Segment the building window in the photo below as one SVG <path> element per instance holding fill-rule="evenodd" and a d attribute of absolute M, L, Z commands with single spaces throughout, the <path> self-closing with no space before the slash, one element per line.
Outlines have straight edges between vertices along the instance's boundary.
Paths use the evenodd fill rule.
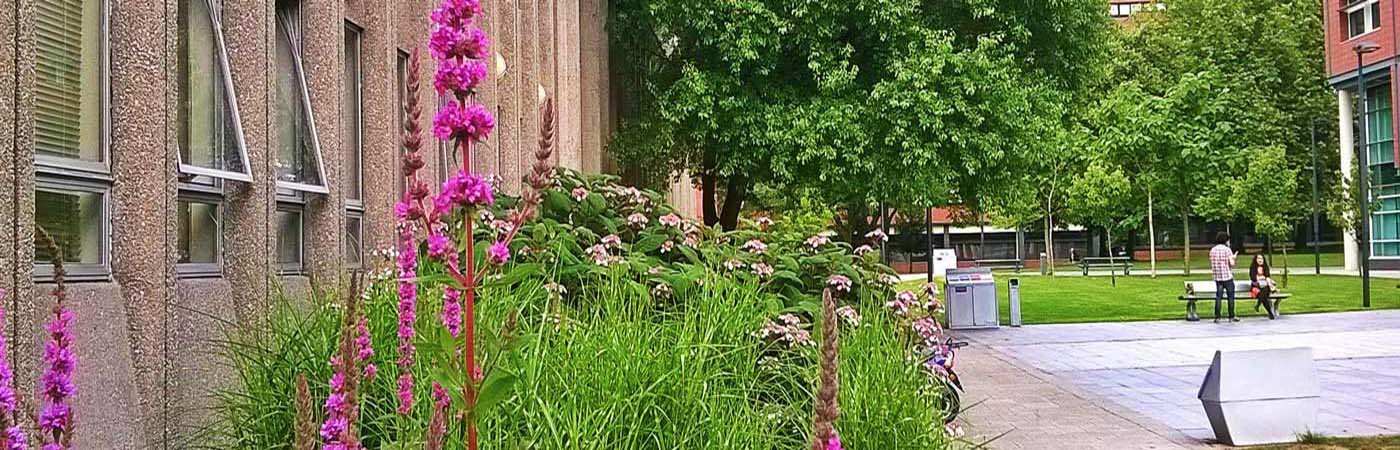
<path fill-rule="evenodd" d="M 1144 1 L 1143 2 L 1125 3 L 1115 3 L 1109 5 L 1110 16 L 1114 18 L 1125 18 L 1137 13 L 1143 9 L 1148 7 L 1150 2 Z M 1155 6 L 1158 10 L 1163 9 L 1165 5 L 1158 2 Z"/>
<path fill-rule="evenodd" d="M 50 234 L 62 255 L 68 275 L 76 279 L 104 279 L 109 272 L 109 212 L 107 190 L 104 186 L 57 181 L 40 180 L 36 189 L 34 214 L 36 230 L 35 253 L 35 274 L 43 279 L 53 276 L 51 261 L 55 258 L 47 246 L 38 239 L 38 228 Z"/>
<path fill-rule="evenodd" d="M 328 193 L 324 180 L 324 171 L 302 59 L 301 42 L 302 33 L 299 7 L 294 1 L 278 0 L 275 45 L 276 83 L 275 92 L 277 155 L 276 172 L 279 188 L 324 194 Z"/>
<path fill-rule="evenodd" d="M 1357 0 L 1346 8 L 1343 14 L 1347 28 L 1348 39 L 1377 30 L 1381 25 L 1380 5 L 1379 0 Z"/>
<path fill-rule="evenodd" d="M 345 249 L 346 255 L 347 267 L 354 269 L 363 268 L 363 262 L 364 249 L 363 240 L 363 217 L 362 213 L 352 213 L 347 215 L 346 224 Z"/>
<path fill-rule="evenodd" d="M 180 2 L 181 9 L 178 21 L 181 37 L 177 64 L 180 75 L 178 113 L 179 123 L 178 132 L 180 167 L 181 173 L 251 182 L 245 145 L 237 108 L 237 103 L 227 63 L 227 55 L 223 40 L 218 2 L 211 0 L 185 0 Z"/>
<path fill-rule="evenodd" d="M 1386 82 L 1367 88 L 1365 106 L 1365 126 L 1366 148 L 1372 188 L 1371 192 L 1378 210 L 1373 214 L 1372 227 L 1372 257 L 1400 257 L 1400 176 L 1396 170 L 1394 160 L 1394 128 L 1390 84 Z"/>
<path fill-rule="evenodd" d="M 176 216 L 178 249 L 177 272 L 182 275 L 220 275 L 222 256 L 221 240 L 222 232 L 221 204 L 218 199 L 182 198 L 177 202 Z"/>
<path fill-rule="evenodd" d="M 402 148 L 405 135 L 405 127 L 408 120 L 407 111 L 407 83 L 408 63 L 409 55 L 400 49 L 397 53 L 397 82 L 396 97 L 398 108 L 398 140 L 397 145 L 400 150 L 395 155 L 394 162 L 396 182 L 396 199 L 402 198 L 406 191 L 406 178 L 402 172 L 403 162 L 402 153 L 406 150 Z"/>
<path fill-rule="evenodd" d="M 109 222 L 108 199 L 111 183 L 108 153 L 108 94 L 107 3 L 101 0 L 35 0 L 34 9 L 35 80 L 34 85 L 35 223 L 37 239 L 39 226 L 52 236 L 63 253 L 69 275 L 75 278 L 105 278 L 109 272 Z M 42 278 L 52 276 L 51 254 L 35 239 L 35 274 Z"/>
<path fill-rule="evenodd" d="M 347 22 L 344 37 L 344 72 L 342 116 L 343 138 L 345 162 L 345 195 L 351 204 L 359 204 L 362 209 L 363 193 L 362 189 L 363 171 L 362 116 L 363 104 L 362 100 L 361 45 L 361 32 L 359 28 Z"/>
<path fill-rule="evenodd" d="M 284 274 L 302 274 L 304 253 L 303 238 L 303 209 L 302 205 L 284 204 L 279 203 L 275 215 L 276 233 L 276 264 L 279 271 Z"/>

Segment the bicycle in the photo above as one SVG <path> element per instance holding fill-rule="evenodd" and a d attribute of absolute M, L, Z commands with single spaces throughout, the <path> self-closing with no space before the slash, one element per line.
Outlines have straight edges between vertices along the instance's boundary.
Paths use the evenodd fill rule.
<path fill-rule="evenodd" d="M 942 411 L 945 425 L 951 424 L 957 417 L 961 409 L 961 402 L 960 397 L 964 389 L 958 376 L 954 369 L 956 362 L 956 349 L 969 345 L 964 341 L 955 342 L 951 336 L 941 340 L 933 339 L 934 344 L 924 351 L 927 355 L 924 365 L 930 372 L 942 392 L 943 407 Z"/>

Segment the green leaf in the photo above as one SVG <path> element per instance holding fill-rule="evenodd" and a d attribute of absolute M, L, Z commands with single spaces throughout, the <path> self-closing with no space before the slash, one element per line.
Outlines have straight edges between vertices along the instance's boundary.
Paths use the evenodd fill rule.
<path fill-rule="evenodd" d="M 477 404 L 473 412 L 478 418 L 487 413 L 504 400 L 510 398 L 513 394 L 518 376 L 501 369 L 497 369 L 492 372 L 483 383 L 477 398 Z"/>

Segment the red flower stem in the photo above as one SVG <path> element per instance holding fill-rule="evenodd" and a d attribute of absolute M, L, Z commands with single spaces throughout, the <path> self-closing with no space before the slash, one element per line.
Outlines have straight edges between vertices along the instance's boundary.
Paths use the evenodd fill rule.
<path fill-rule="evenodd" d="M 466 440 L 468 450 L 477 450 L 477 440 L 476 411 L 477 395 L 475 369 L 476 365 L 474 343 L 475 326 L 474 319 L 475 288 L 476 284 L 474 240 L 474 214 L 470 213 L 465 218 L 465 233 L 467 237 L 465 245 L 466 255 L 465 285 L 466 289 L 463 314 L 465 348 L 464 353 L 465 364 L 464 369 L 467 381 L 464 385 L 464 397 L 467 409 Z M 472 169 L 472 138 L 464 138 L 459 141 L 462 158 L 463 172 L 470 174 Z M 459 99 L 465 104 L 466 99 Z"/>

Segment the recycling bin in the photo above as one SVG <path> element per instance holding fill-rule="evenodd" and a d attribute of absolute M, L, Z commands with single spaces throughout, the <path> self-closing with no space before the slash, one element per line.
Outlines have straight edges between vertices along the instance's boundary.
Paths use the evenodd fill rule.
<path fill-rule="evenodd" d="M 999 315 L 995 280 L 990 268 L 969 268 L 967 269 L 951 269 L 947 271 L 944 291 L 946 296 L 948 328 L 953 329 L 999 328 Z"/>

